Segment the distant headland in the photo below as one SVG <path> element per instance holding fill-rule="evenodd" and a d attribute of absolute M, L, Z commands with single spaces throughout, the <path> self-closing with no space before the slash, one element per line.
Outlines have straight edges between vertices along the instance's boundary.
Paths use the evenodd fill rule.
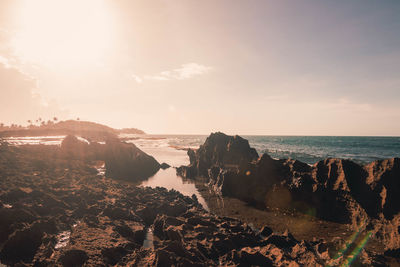
<path fill-rule="evenodd" d="M 38 136 L 63 135 L 79 135 L 94 140 L 98 140 L 119 135 L 120 134 L 147 134 L 143 131 L 136 128 L 131 128 L 115 129 L 105 125 L 93 122 L 87 121 L 74 120 L 58 121 L 56 117 L 52 120 L 44 121 L 40 120 L 36 120 L 36 124 L 32 121 L 28 120 L 29 126 L 24 126 L 13 124 L 7 126 L 1 123 L 0 126 L 0 137 L 5 137 Z"/>

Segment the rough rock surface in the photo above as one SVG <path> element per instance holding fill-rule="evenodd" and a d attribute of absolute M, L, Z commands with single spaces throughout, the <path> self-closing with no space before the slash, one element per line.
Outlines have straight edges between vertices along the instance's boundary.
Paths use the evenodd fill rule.
<path fill-rule="evenodd" d="M 146 178 L 156 173 L 160 168 L 160 164 L 151 156 L 145 153 L 133 144 L 120 142 L 119 140 L 108 140 L 106 143 L 105 154 L 106 176 L 119 179 L 123 179 L 132 181 L 141 179 Z"/>
<path fill-rule="evenodd" d="M 400 158 L 395 158 L 375 161 L 363 167 L 349 160 L 337 159 L 332 158 L 320 161 L 311 166 L 296 160 L 288 159 L 276 160 L 265 154 L 255 161 L 252 157 L 249 157 L 248 149 L 244 150 L 242 158 L 247 160 L 236 163 L 238 167 L 234 168 L 226 164 L 221 164 L 220 155 L 225 155 L 228 151 L 220 151 L 233 137 L 219 134 L 217 139 L 213 133 L 197 152 L 187 152 L 191 158 L 191 165 L 178 168 L 177 173 L 190 179 L 198 175 L 208 177 L 212 188 L 223 195 L 238 198 L 260 208 L 274 208 L 296 210 L 327 220 L 343 223 L 352 224 L 354 228 L 364 227 L 368 229 L 373 229 L 374 236 L 382 240 L 388 249 L 396 249 L 400 247 L 400 185 Z M 210 160 L 205 165 L 203 160 L 205 153 Z M 240 158 L 240 149 L 234 157 Z"/>
<path fill-rule="evenodd" d="M 238 136 L 228 136 L 220 132 L 213 133 L 208 137 L 203 145 L 201 145 L 199 149 L 195 151 L 189 148 L 188 153 L 190 161 L 190 166 L 181 166 L 176 170 L 183 176 L 189 178 L 193 178 L 197 176 L 201 176 L 208 177 L 210 169 L 222 167 L 228 168 L 229 167 L 233 168 L 237 167 L 241 164 L 249 162 L 258 158 L 258 155 L 255 149 L 250 147 L 248 141 Z"/>
<path fill-rule="evenodd" d="M 298 241 L 290 233 L 278 234 L 267 228 L 258 231 L 236 219 L 212 215 L 205 211 L 195 198 L 187 197 L 173 190 L 169 191 L 164 188 L 144 188 L 99 176 L 90 168 L 91 161 L 71 159 L 63 154 L 58 147 L 42 146 L 11 147 L 0 145 L 0 214 L 5 216 L 0 216 L 0 262 L 12 266 L 168 266 L 247 266 L 251 265 L 266 266 L 280 266 L 284 265 L 297 266 L 320 266 L 343 263 L 350 259 L 349 253 L 339 253 L 346 243 L 327 243 L 322 240 L 310 242 Z M 389 250 L 387 257 L 379 257 L 362 252 L 355 262 L 359 264 L 368 265 L 388 264 L 387 259 L 398 252 Z M 150 228 L 153 232 L 153 239 L 149 238 Z"/>
<path fill-rule="evenodd" d="M 131 143 L 125 143 L 115 138 L 109 138 L 104 146 L 94 142 L 89 144 L 81 140 L 74 136 L 67 136 L 63 141 L 61 145 L 61 153 L 66 157 L 70 159 L 87 160 L 101 160 L 105 162 L 106 176 L 111 178 L 132 181 L 140 181 L 145 179 L 156 173 L 160 169 L 161 165 L 151 156 L 141 150 Z"/>

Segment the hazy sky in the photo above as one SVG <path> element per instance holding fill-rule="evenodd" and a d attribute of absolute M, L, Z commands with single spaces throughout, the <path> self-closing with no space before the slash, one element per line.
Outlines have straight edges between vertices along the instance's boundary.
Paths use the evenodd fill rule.
<path fill-rule="evenodd" d="M 63 119 L 78 117 L 116 127 L 136 127 L 150 133 L 194 133 L 207 134 L 217 130 L 232 134 L 341 135 L 400 135 L 400 1 L 396 0 L 280 1 L 232 0 L 221 1 L 175 0 L 152 1 L 110 0 L 2 0 L 0 4 L 0 121 L 7 123 L 15 122 L 25 124 L 27 119 L 59 117 Z"/>

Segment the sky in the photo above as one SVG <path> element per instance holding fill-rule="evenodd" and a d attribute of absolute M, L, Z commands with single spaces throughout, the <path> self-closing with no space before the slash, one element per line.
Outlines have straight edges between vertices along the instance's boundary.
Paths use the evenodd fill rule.
<path fill-rule="evenodd" d="M 53 118 L 90 120 L 118 128 L 135 127 L 154 134 L 208 134 L 217 130 L 230 134 L 283 135 L 367 135 L 400 136 L 400 1 L 394 0 L 315 1 L 221 0 L 157 0 L 151 1 L 109 0 L 2 0 L 0 6 L 0 122 L 26 125 L 28 120 Z"/>

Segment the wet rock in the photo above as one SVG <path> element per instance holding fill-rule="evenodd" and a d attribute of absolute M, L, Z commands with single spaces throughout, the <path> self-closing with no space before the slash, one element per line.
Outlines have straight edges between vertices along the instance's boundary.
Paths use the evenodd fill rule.
<path fill-rule="evenodd" d="M 110 140 L 106 142 L 105 154 L 106 176 L 111 178 L 127 180 L 132 181 L 139 181 L 145 179 L 154 174 L 160 169 L 160 165 L 153 157 L 148 155 L 142 151 L 133 144 L 124 143 L 117 140 Z"/>
<path fill-rule="evenodd" d="M 88 260 L 88 256 L 86 252 L 81 250 L 75 249 L 71 250 L 69 250 L 64 253 L 59 259 L 63 266 L 66 267 L 83 266 L 86 261 Z"/>
<path fill-rule="evenodd" d="M 75 136 L 71 135 L 67 135 L 64 139 L 61 144 L 61 151 L 63 155 L 69 158 L 84 158 L 88 156 L 89 150 L 89 144 L 85 142 L 80 140 Z"/>
<path fill-rule="evenodd" d="M 166 163 L 162 163 L 160 166 L 161 169 L 167 169 L 171 167 L 170 165 Z"/>
<path fill-rule="evenodd" d="M 196 151 L 189 149 L 188 153 L 190 161 L 190 165 L 186 167 L 182 166 L 177 169 L 179 175 L 189 178 L 194 178 L 198 176 L 208 177 L 209 168 L 216 166 L 221 167 L 227 167 L 238 166 L 244 163 L 250 162 L 258 158 L 256 150 L 250 147 L 248 141 L 238 136 L 228 136 L 220 132 L 213 133 L 208 137 L 203 145 Z"/>

